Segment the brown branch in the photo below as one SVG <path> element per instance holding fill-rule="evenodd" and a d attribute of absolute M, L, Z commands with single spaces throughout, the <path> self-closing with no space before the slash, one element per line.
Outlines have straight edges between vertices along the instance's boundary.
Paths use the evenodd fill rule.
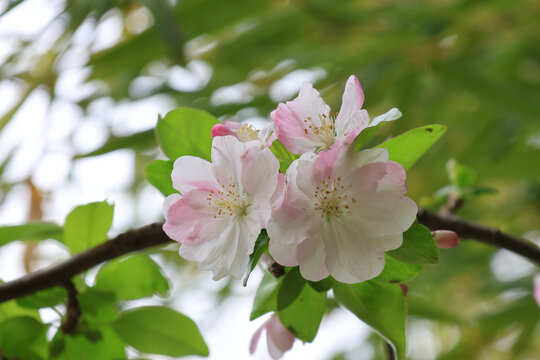
<path fill-rule="evenodd" d="M 0 302 L 18 298 L 35 292 L 56 286 L 64 286 L 73 276 L 89 269 L 105 261 L 119 257 L 127 253 L 158 245 L 162 245 L 171 241 L 163 231 L 161 223 L 156 223 L 136 229 L 131 230 L 119 235 L 115 238 L 77 255 L 55 266 L 34 272 L 16 280 L 2 284 L 0 284 Z"/>
<path fill-rule="evenodd" d="M 64 286 L 75 275 L 91 268 L 105 261 L 116 258 L 130 252 L 141 250 L 149 247 L 166 244 L 171 241 L 163 231 L 161 223 L 155 223 L 144 227 L 128 231 L 96 247 L 76 255 L 62 263 L 27 275 L 19 279 L 0 285 L 0 302 L 2 302 L 24 296 L 38 291 L 56 286 Z M 501 232 L 496 229 L 468 222 L 456 216 L 439 214 L 420 209 L 418 215 L 418 221 L 432 230 L 438 230 L 442 229 L 455 231 L 461 239 L 472 239 L 512 251 L 540 265 L 540 248 L 534 244 Z M 280 264 L 270 271 L 276 276 L 280 276 L 282 267 Z"/>
<path fill-rule="evenodd" d="M 535 244 L 502 232 L 497 229 L 478 224 L 471 223 L 459 217 L 449 214 L 442 215 L 422 209 L 420 209 L 417 216 L 419 222 L 432 230 L 450 230 L 456 232 L 461 240 L 469 239 L 478 241 L 509 250 L 526 258 L 540 266 L 540 248 Z"/>
<path fill-rule="evenodd" d="M 66 316 L 64 321 L 61 326 L 62 331 L 64 334 L 68 334 L 72 333 L 76 330 L 80 316 L 81 316 L 81 311 L 77 297 L 78 293 L 72 281 L 68 281 L 64 286 L 67 291 Z"/>

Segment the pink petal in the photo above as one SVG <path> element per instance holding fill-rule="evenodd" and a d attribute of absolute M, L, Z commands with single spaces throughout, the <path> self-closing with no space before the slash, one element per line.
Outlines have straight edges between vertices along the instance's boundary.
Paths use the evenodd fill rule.
<path fill-rule="evenodd" d="M 222 124 L 217 124 L 213 126 L 211 132 L 212 137 L 223 136 L 229 135 L 236 136 L 235 132 L 231 131 L 228 127 Z"/>
<path fill-rule="evenodd" d="M 256 350 L 257 346 L 263 331 L 266 327 L 266 322 L 261 326 L 259 327 L 253 335 L 251 339 L 250 344 L 249 350 L 250 354 L 254 354 Z"/>
<path fill-rule="evenodd" d="M 281 358 L 286 351 L 292 348 L 295 338 L 282 324 L 277 316 L 273 315 L 268 321 L 266 329 L 267 329 L 267 341 L 268 349 L 272 359 L 277 360 Z"/>
<path fill-rule="evenodd" d="M 379 182 L 377 192 L 390 192 L 394 193 L 398 195 L 406 195 L 408 191 L 406 183 L 406 173 L 403 167 L 397 162 L 390 161 L 386 163 L 386 175 Z"/>
<path fill-rule="evenodd" d="M 334 221 L 326 226 L 325 225 L 322 235 L 327 253 L 327 257 L 326 264 L 330 273 L 336 280 L 346 283 L 356 283 L 376 277 L 382 272 L 385 263 L 384 252 L 375 252 L 368 247 L 369 242 L 364 239 L 365 236 L 355 224 L 340 223 Z"/>
<path fill-rule="evenodd" d="M 535 275 L 534 280 L 534 286 L 533 295 L 539 307 L 540 305 L 540 275 Z"/>
<path fill-rule="evenodd" d="M 335 129 L 338 136 L 344 134 L 347 124 L 355 114 L 360 111 L 364 101 L 364 94 L 360 83 L 356 76 L 351 75 L 346 84 L 342 99 L 342 104 L 335 122 Z M 363 127 L 358 132 L 369 124 L 369 117 L 367 117 L 367 121 L 362 121 Z M 365 117 L 363 115 L 356 119 L 358 120 Z M 367 115 L 366 111 L 365 115 Z"/>
<path fill-rule="evenodd" d="M 207 161 L 197 157 L 191 156 L 183 156 L 174 161 L 173 170 L 171 175 L 173 183 L 173 187 L 178 190 L 183 194 L 195 189 L 205 189 L 210 190 L 217 187 L 216 180 L 213 174 L 212 165 Z"/>
<path fill-rule="evenodd" d="M 310 83 L 304 83 L 297 98 L 284 104 L 279 104 L 277 109 L 272 114 L 275 126 L 275 130 L 277 137 L 280 141 L 287 149 L 295 154 L 299 154 L 309 151 L 313 151 L 317 148 L 324 145 L 317 136 L 308 131 L 308 127 L 311 122 L 317 122 L 323 115 L 329 117 L 330 108 L 322 99 L 318 91 L 314 89 Z"/>
<path fill-rule="evenodd" d="M 448 249 L 456 247 L 458 244 L 458 236 L 455 232 L 447 230 L 438 230 L 431 233 L 437 246 L 442 249 Z"/>
<path fill-rule="evenodd" d="M 268 201 L 276 189 L 277 183 L 277 177 L 280 165 L 279 162 L 269 149 L 262 149 L 258 147 L 250 147 L 241 155 L 242 172 L 242 176 L 241 180 L 243 185 L 243 189 L 246 194 L 250 196 L 255 195 Z"/>

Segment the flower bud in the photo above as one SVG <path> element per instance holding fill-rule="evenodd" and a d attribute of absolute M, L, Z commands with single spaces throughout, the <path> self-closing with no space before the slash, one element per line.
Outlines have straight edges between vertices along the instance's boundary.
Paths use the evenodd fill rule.
<path fill-rule="evenodd" d="M 438 230 L 431 233 L 437 246 L 442 249 L 448 249 L 456 247 L 458 243 L 458 237 L 456 233 L 452 231 L 446 230 Z"/>

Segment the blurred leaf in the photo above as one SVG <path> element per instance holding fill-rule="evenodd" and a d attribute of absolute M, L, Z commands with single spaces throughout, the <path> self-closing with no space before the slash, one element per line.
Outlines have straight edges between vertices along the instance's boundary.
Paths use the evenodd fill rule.
<path fill-rule="evenodd" d="M 309 281 L 308 282 L 309 285 L 314 289 L 319 292 L 326 292 L 331 289 L 334 279 L 330 276 L 326 278 L 317 282 Z"/>
<path fill-rule="evenodd" d="M 277 311 L 280 321 L 287 330 L 301 340 L 307 342 L 312 342 L 317 334 L 326 306 L 326 293 L 314 290 L 302 277 L 298 268 L 294 268 L 286 274 L 279 288 L 277 300 Z"/>
<path fill-rule="evenodd" d="M 106 202 L 99 202 L 91 203 L 77 207 L 67 216 L 63 232 L 64 238 L 64 242 L 69 248 L 71 253 L 74 254 L 81 252 L 97 245 L 107 240 L 107 233 L 112 223 L 114 206 L 109 204 Z"/>
<path fill-rule="evenodd" d="M 406 349 L 405 326 L 407 310 L 403 294 L 399 286 L 394 284 L 388 284 L 372 280 L 356 284 L 345 284 L 335 281 L 333 287 L 335 297 L 338 302 L 353 313 L 361 320 L 370 326 L 379 334 L 393 345 L 398 360 L 405 359 Z"/>
<path fill-rule="evenodd" d="M 387 254 L 398 260 L 411 264 L 437 264 L 439 261 L 439 250 L 432 237 L 429 229 L 422 225 L 415 223 L 403 234 L 403 243 L 401 247 L 387 252 Z"/>
<path fill-rule="evenodd" d="M 33 309 L 37 309 L 45 307 L 51 307 L 55 306 L 59 304 L 64 304 L 66 300 L 67 293 L 64 287 L 54 287 L 45 290 L 39 291 L 33 294 L 29 295 L 16 299 L 18 305 L 22 307 Z"/>
<path fill-rule="evenodd" d="M 376 280 L 393 283 L 399 283 L 406 282 L 412 279 L 418 275 L 422 271 L 423 267 L 422 265 L 410 264 L 397 260 L 385 253 L 385 266 L 383 270 L 380 275 L 375 278 Z"/>
<path fill-rule="evenodd" d="M 449 179 L 452 184 L 459 187 L 466 187 L 473 186 L 476 178 L 476 174 L 473 170 L 459 163 L 454 159 L 449 159 L 446 164 L 446 168 Z"/>
<path fill-rule="evenodd" d="M 262 229 L 259 235 L 256 240 L 253 252 L 250 256 L 250 260 L 249 261 L 247 271 L 244 277 L 243 282 L 243 286 L 246 286 L 250 275 L 253 270 L 257 264 L 261 256 L 268 248 L 269 237 L 265 229 Z"/>
<path fill-rule="evenodd" d="M 268 272 L 265 273 L 258 288 L 255 296 L 253 305 L 252 310 L 250 316 L 250 321 L 255 319 L 269 312 L 276 311 L 277 309 L 277 293 L 278 295 L 280 281 Z"/>
<path fill-rule="evenodd" d="M 131 300 L 151 296 L 155 294 L 162 296 L 167 296 L 169 289 L 169 283 L 162 273 L 160 268 L 150 257 L 140 254 L 135 254 L 123 259 L 110 261 L 101 268 L 96 277 L 95 289 L 97 290 L 113 292 L 118 300 Z"/>
<path fill-rule="evenodd" d="M 87 288 L 83 293 L 79 294 L 78 298 L 84 319 L 90 323 L 100 323 L 109 322 L 115 319 L 117 315 L 116 306 L 117 308 L 115 293 L 108 291 L 103 291 L 93 288 Z"/>
<path fill-rule="evenodd" d="M 414 294 L 408 293 L 407 298 L 408 312 L 410 316 L 415 316 L 440 322 L 461 325 L 465 322 L 458 314 L 455 314 L 447 307 L 440 306 L 438 303 Z"/>
<path fill-rule="evenodd" d="M 207 347 L 195 323 L 189 318 L 169 308 L 165 307 L 141 307 L 125 311 L 119 317 L 113 324 L 113 328 L 118 335 L 129 345 L 142 352 L 177 357 L 189 355 L 195 355 L 208 356 L 209 352 Z"/>
<path fill-rule="evenodd" d="M 148 164 L 145 170 L 145 175 L 148 181 L 155 187 L 164 195 L 167 196 L 174 193 L 178 193 L 178 191 L 173 188 L 171 175 L 173 168 L 173 162 L 164 160 L 155 160 Z"/>
<path fill-rule="evenodd" d="M 11 358 L 16 358 L 24 360 L 44 359 L 46 352 L 46 331 L 48 326 L 43 324 L 34 318 L 22 316 L 7 319 L 0 323 L 0 348 L 4 357 Z"/>
<path fill-rule="evenodd" d="M 204 111 L 191 108 L 178 108 L 167 113 L 165 117 L 159 119 L 156 129 L 156 135 L 159 143 L 165 154 L 172 160 L 174 160 L 181 156 L 188 155 L 196 156 L 210 161 L 211 147 L 212 143 L 211 128 L 219 122 L 215 117 Z"/>
<path fill-rule="evenodd" d="M 108 140 L 104 145 L 97 149 L 93 151 L 88 153 L 75 156 L 76 159 L 81 158 L 96 156 L 108 153 L 116 150 L 129 148 L 132 149 L 139 150 L 151 147 L 155 142 L 154 129 L 149 130 L 122 137 L 113 136 L 111 135 Z"/>
<path fill-rule="evenodd" d="M 125 349 L 125 345 L 115 332 L 108 326 L 104 326 L 99 327 L 98 337 L 90 339 L 83 334 L 77 333 L 69 336 L 63 335 L 60 329 L 58 331 L 52 341 L 50 349 L 50 358 L 56 360 L 80 360 L 84 359 L 115 360 L 126 358 Z"/>
<path fill-rule="evenodd" d="M 398 162 L 407 170 L 441 137 L 446 132 L 446 126 L 440 125 L 429 125 L 410 130 L 381 144 L 375 147 L 380 148 L 385 148 L 388 150 L 390 160 Z"/>
<path fill-rule="evenodd" d="M 4 245 L 10 242 L 18 240 L 23 241 L 38 241 L 46 239 L 55 239 L 61 241 L 62 239 L 62 227 L 54 223 L 40 222 L 30 223 L 20 225 L 6 226 L 0 227 L 0 246 Z"/>
<path fill-rule="evenodd" d="M 361 150 L 376 133 L 383 127 L 389 123 L 387 121 L 383 121 L 376 125 L 377 126 L 368 127 L 362 130 L 359 135 L 355 138 L 355 148 L 357 151 Z"/>

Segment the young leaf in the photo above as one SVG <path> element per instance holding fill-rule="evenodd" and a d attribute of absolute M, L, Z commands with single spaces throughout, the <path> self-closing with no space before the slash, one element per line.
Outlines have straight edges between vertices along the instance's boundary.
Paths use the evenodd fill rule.
<path fill-rule="evenodd" d="M 405 360 L 406 348 L 405 326 L 406 320 L 406 306 L 403 294 L 399 286 L 395 284 L 390 284 L 371 280 L 356 284 L 345 284 L 335 281 L 333 287 L 335 297 L 337 302 L 349 310 L 361 320 L 370 326 L 384 338 L 391 343 L 393 347 L 398 360 Z"/>
<path fill-rule="evenodd" d="M 171 175 L 173 168 L 173 162 L 164 160 L 154 160 L 147 165 L 145 169 L 145 175 L 146 179 L 164 195 L 167 196 L 174 193 L 178 193 L 178 191 L 173 188 Z"/>
<path fill-rule="evenodd" d="M 400 283 L 408 281 L 412 279 L 421 272 L 424 266 L 420 265 L 408 264 L 395 259 L 385 254 L 385 266 L 381 274 L 375 278 L 376 280 L 393 283 Z"/>
<path fill-rule="evenodd" d="M 112 324 L 114 331 L 129 345 L 142 352 L 177 357 L 189 355 L 195 355 L 208 356 L 209 352 L 207 347 L 195 323 L 190 318 L 167 307 L 151 306 L 147 307 L 141 307 L 125 311 L 119 315 L 118 319 Z"/>
<path fill-rule="evenodd" d="M 55 287 L 40 291 L 30 295 L 25 296 L 21 298 L 16 299 L 18 305 L 25 308 L 36 309 L 47 307 L 52 307 L 56 305 L 65 303 L 67 294 L 65 288 L 61 287 Z"/>
<path fill-rule="evenodd" d="M 439 261 L 439 250 L 432 237 L 429 229 L 420 224 L 413 224 L 403 235 L 403 243 L 400 248 L 387 252 L 387 254 L 394 258 L 409 264 L 437 264 Z"/>
<path fill-rule="evenodd" d="M 253 307 L 250 316 L 250 321 L 255 319 L 269 312 L 276 311 L 277 309 L 277 296 L 279 289 L 280 280 L 276 279 L 273 275 L 266 271 L 260 284 L 255 295 Z"/>
<path fill-rule="evenodd" d="M 107 237 L 107 233 L 112 223 L 114 206 L 104 202 L 96 202 L 76 207 L 67 217 L 63 230 L 64 242 L 69 248 L 72 254 L 78 253 L 106 241 Z"/>
<path fill-rule="evenodd" d="M 161 147 L 166 155 L 172 160 L 184 155 L 190 155 L 200 157 L 210 161 L 211 146 L 212 142 L 211 129 L 218 121 L 215 117 L 204 111 L 196 109 L 183 107 L 171 111 L 164 117 L 159 119 L 156 128 L 156 136 Z"/>
<path fill-rule="evenodd" d="M 306 280 L 303 279 L 297 267 L 287 273 L 280 285 L 277 300 L 277 309 L 279 319 L 287 330 L 301 340 L 305 342 L 312 342 L 316 335 L 326 307 L 326 293 L 317 291 L 307 284 Z"/>
<path fill-rule="evenodd" d="M 169 285 L 168 281 L 163 275 L 160 268 L 152 259 L 145 255 L 140 254 L 136 254 L 120 260 L 110 261 L 101 268 L 96 277 L 96 282 L 95 289 L 103 291 L 108 291 L 113 292 L 118 300 L 131 300 L 151 296 L 155 294 L 166 296 L 169 289 Z"/>
<path fill-rule="evenodd" d="M 261 256 L 268 248 L 269 237 L 265 229 L 262 229 L 255 243 L 254 251 L 250 256 L 250 260 L 248 264 L 248 268 L 245 276 L 243 280 L 243 286 L 246 286 L 250 275 L 253 270 L 257 264 L 257 263 Z"/>
<path fill-rule="evenodd" d="M 34 223 L 30 223 L 19 225 L 0 227 L 0 247 L 10 242 L 18 240 L 23 241 L 37 241 L 52 238 L 61 241 L 62 239 L 62 229 L 58 224 L 43 222 L 38 222 Z"/>
<path fill-rule="evenodd" d="M 441 137 L 446 132 L 446 126 L 440 125 L 430 125 L 422 127 L 416 128 L 408 131 L 377 146 L 377 148 L 385 148 L 389 151 L 390 160 L 398 162 L 407 170 Z"/>
<path fill-rule="evenodd" d="M 40 358 L 39 355 L 45 355 L 46 349 L 46 339 L 45 337 L 48 326 L 43 324 L 39 321 L 31 317 L 22 316 L 10 318 L 0 323 L 0 347 L 2 355 L 7 358 L 35 359 Z"/>

